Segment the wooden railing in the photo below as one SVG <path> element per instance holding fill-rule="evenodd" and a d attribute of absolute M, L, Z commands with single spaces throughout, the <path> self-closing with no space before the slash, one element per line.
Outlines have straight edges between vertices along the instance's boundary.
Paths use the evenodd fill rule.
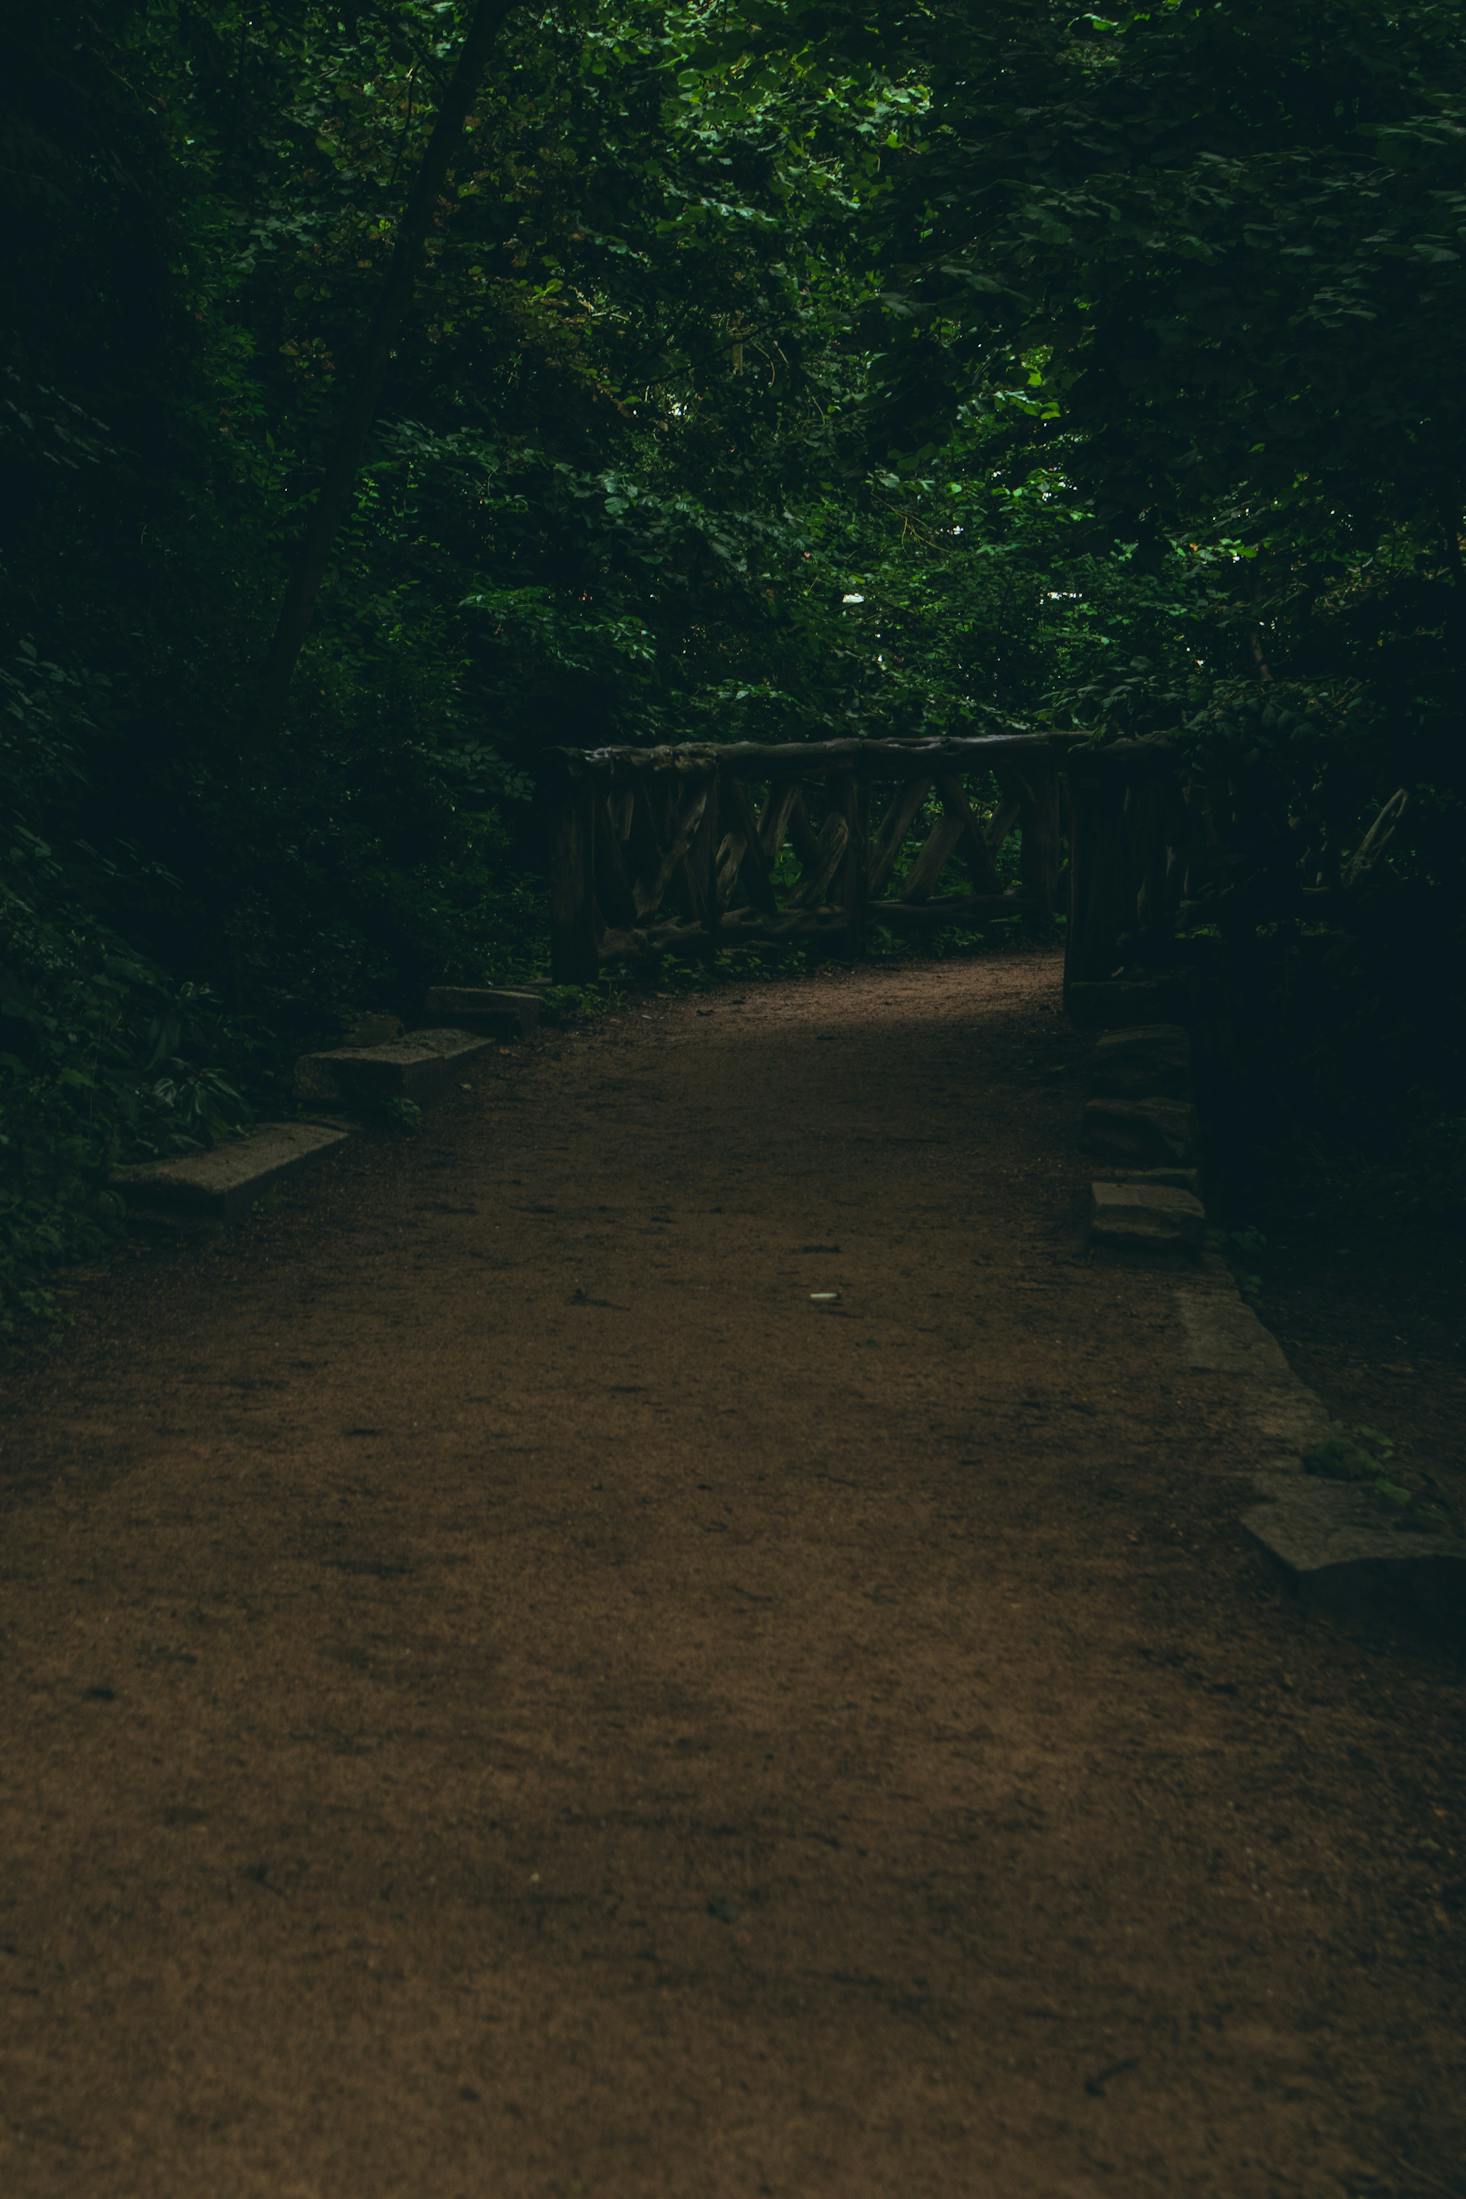
<path fill-rule="evenodd" d="M 1157 734 L 1077 751 L 1067 769 L 1070 828 L 1070 907 L 1066 949 L 1066 996 L 1075 983 L 1104 980 L 1119 971 L 1172 970 L 1197 961 L 1204 938 L 1214 942 L 1234 992 L 1245 991 L 1245 967 L 1261 938 L 1285 927 L 1331 922 L 1348 911 L 1350 883 L 1366 872 L 1404 797 L 1397 794 L 1343 866 L 1333 858 L 1333 878 L 1318 875 L 1319 858 L 1259 790 L 1214 760 L 1203 769 L 1171 737 Z"/>
<path fill-rule="evenodd" d="M 1013 735 L 941 741 L 881 740 L 558 752 L 553 765 L 554 824 L 550 871 L 553 975 L 558 982 L 583 983 L 616 958 L 668 953 L 705 954 L 744 942 L 818 942 L 850 956 L 861 953 L 870 926 L 929 927 L 1007 912 L 1053 912 L 1062 864 L 1062 777 L 1071 735 Z"/>
<path fill-rule="evenodd" d="M 1209 813 L 1187 781 L 1170 742 L 1159 738 L 1131 740 L 1073 753 L 1066 770 L 1070 836 L 1069 917 L 1066 941 L 1065 985 L 1105 979 L 1124 963 L 1164 960 L 1174 939 L 1177 918 L 1211 834 Z"/>

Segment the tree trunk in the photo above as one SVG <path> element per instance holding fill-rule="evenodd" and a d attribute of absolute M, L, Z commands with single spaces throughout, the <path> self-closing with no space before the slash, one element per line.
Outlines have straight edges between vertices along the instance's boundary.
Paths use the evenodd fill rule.
<path fill-rule="evenodd" d="M 393 350 L 407 313 L 439 197 L 461 150 L 464 124 L 483 77 L 493 39 L 517 0 L 479 0 L 439 108 L 395 241 L 390 264 L 373 312 L 354 381 L 324 469 L 320 489 L 295 556 L 250 717 L 252 745 L 268 744 L 283 722 L 291 680 L 309 630 L 336 536 L 349 508 L 368 439 L 389 372 Z"/>
<path fill-rule="evenodd" d="M 590 778 L 567 771 L 556 774 L 549 873 L 552 973 L 554 983 L 584 985 L 594 980 L 600 968 L 601 943 L 596 894 L 596 852 L 595 811 L 604 801 L 604 793 Z"/>

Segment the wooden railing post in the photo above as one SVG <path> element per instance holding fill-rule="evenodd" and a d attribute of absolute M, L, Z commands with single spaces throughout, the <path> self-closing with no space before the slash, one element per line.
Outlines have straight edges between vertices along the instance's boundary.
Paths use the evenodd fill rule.
<path fill-rule="evenodd" d="M 704 954 L 709 962 L 715 961 L 720 943 L 722 908 L 719 884 L 719 853 L 722 837 L 719 776 L 715 773 L 709 780 L 706 803 L 690 859 L 690 874 L 694 881 L 704 935 Z"/>
<path fill-rule="evenodd" d="M 1072 984 L 1106 978 L 1116 963 L 1121 936 L 1135 926 L 1135 884 L 1130 865 L 1124 814 L 1126 788 L 1120 772 L 1108 767 L 1103 751 L 1072 759 L 1068 774 L 1070 818 L 1070 891 L 1064 981 L 1066 999 Z"/>
<path fill-rule="evenodd" d="M 1020 869 L 1023 887 L 1044 917 L 1052 917 L 1058 905 L 1063 833 L 1060 782 L 1055 766 L 1046 761 L 1026 777 L 1026 800 L 1021 829 Z"/>
<path fill-rule="evenodd" d="M 599 928 L 595 888 L 596 844 L 594 805 L 602 796 L 594 780 L 567 764 L 558 772 L 554 786 L 555 810 L 550 851 L 549 882 L 552 978 L 556 984 L 585 984 L 595 979 L 600 967 Z"/>
<path fill-rule="evenodd" d="M 1172 949 L 1183 853 L 1177 846 L 1187 830 L 1182 814 L 1180 769 L 1173 745 L 1164 736 L 1150 735 L 1072 756 L 1068 770 L 1070 801 L 1070 916 L 1065 975 L 1066 996 L 1073 983 L 1107 978 L 1127 954 L 1155 965 Z"/>
<path fill-rule="evenodd" d="M 853 961 L 865 953 L 868 912 L 869 886 L 868 812 L 867 791 L 863 775 L 856 769 L 844 777 L 841 791 L 842 811 L 847 833 L 843 888 L 843 905 L 845 920 L 845 951 Z"/>

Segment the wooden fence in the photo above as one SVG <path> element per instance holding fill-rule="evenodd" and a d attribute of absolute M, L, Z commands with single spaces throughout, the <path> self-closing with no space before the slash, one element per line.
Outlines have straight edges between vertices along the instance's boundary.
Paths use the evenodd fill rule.
<path fill-rule="evenodd" d="M 1163 961 L 1170 954 L 1182 903 L 1194 895 L 1215 836 L 1210 810 L 1184 776 L 1171 743 L 1160 739 L 1139 739 L 1076 752 L 1069 758 L 1066 772 L 1070 845 L 1069 912 L 1064 986 L 1106 978 L 1123 964 Z"/>
<path fill-rule="evenodd" d="M 1345 862 L 1294 833 L 1275 794 L 1214 763 L 1203 773 L 1170 738 L 1159 734 L 1078 750 L 1066 770 L 1070 860 L 1069 920 L 1066 947 L 1066 993 L 1075 983 L 1107 979 L 1119 970 L 1172 969 L 1198 958 L 1204 933 L 1216 946 L 1234 991 L 1245 991 L 1245 970 L 1262 937 L 1349 916 L 1353 887 L 1377 863 L 1407 797 L 1402 789 L 1389 801 Z"/>
<path fill-rule="evenodd" d="M 949 740 L 880 740 L 558 752 L 553 765 L 550 883 L 553 973 L 557 982 L 584 983 L 615 958 L 671 952 L 695 956 L 754 941 L 818 942 L 853 957 L 861 952 L 870 926 L 929 927 L 1007 912 L 1053 912 L 1059 892 L 1063 843 L 1062 771 L 1075 737 L 1053 734 Z"/>

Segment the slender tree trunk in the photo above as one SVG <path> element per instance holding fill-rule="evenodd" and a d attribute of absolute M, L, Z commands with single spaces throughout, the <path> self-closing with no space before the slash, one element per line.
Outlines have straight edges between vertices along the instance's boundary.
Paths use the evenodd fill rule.
<path fill-rule="evenodd" d="M 393 349 L 407 314 L 439 197 L 461 149 L 464 123 L 478 92 L 494 37 L 517 0 L 479 0 L 439 108 L 395 241 L 391 259 L 365 338 L 356 374 L 324 468 L 320 489 L 295 556 L 250 717 L 252 745 L 268 744 L 281 727 L 294 671 L 309 630 L 336 536 L 350 506 L 365 449 L 389 372 Z"/>

